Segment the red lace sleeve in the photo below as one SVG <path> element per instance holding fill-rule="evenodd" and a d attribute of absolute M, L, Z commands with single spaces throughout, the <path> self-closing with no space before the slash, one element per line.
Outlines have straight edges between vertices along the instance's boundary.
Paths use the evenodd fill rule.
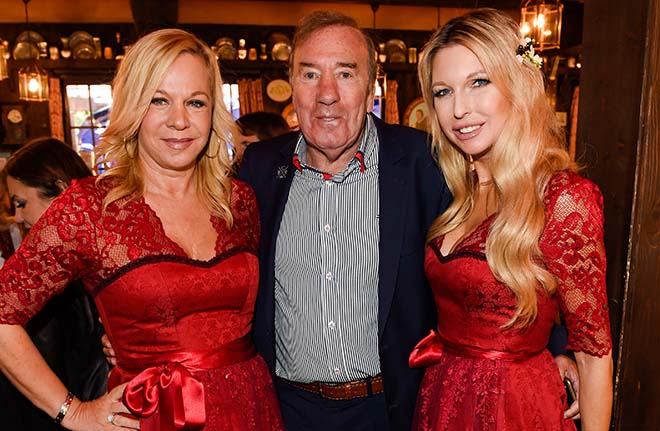
<path fill-rule="evenodd" d="M 602 356 L 610 351 L 612 346 L 610 330 L 605 278 L 606 268 L 606 258 L 603 237 L 603 198 L 596 185 L 574 173 L 563 172 L 557 175 L 550 181 L 546 195 L 546 225 L 541 243 L 541 247 L 548 269 L 556 276 L 558 283 L 559 304 L 564 314 L 569 335 L 568 349 L 580 351 L 596 356 Z"/>
<path fill-rule="evenodd" d="M 0 271 L 0 323 L 25 325 L 43 306 L 49 299 L 63 290 L 71 281 L 78 279 L 87 265 L 85 255 L 94 255 L 93 226 L 89 214 L 91 196 L 86 196 L 80 187 L 72 186 L 53 202 L 44 214 L 32 228 L 17 251 L 7 261 Z"/>

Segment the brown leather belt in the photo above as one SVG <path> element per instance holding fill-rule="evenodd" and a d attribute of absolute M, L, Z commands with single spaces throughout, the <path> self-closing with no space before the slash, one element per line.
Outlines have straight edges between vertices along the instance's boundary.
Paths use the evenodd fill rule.
<path fill-rule="evenodd" d="M 382 377 L 380 374 L 376 376 L 349 382 L 336 384 L 319 382 L 303 383 L 282 379 L 281 380 L 292 386 L 321 396 L 327 399 L 336 400 L 348 400 L 371 396 L 371 395 L 384 393 Z"/>

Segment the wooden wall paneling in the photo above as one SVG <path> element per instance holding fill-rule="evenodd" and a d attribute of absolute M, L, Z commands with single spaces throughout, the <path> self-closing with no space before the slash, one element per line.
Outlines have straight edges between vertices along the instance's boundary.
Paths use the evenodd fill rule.
<path fill-rule="evenodd" d="M 66 141 L 64 134 L 63 109 L 63 95 L 62 95 L 60 79 L 55 77 L 49 77 L 49 100 L 48 104 L 49 108 L 50 130 L 50 135 L 55 138 L 59 139 L 62 141 Z"/>
<path fill-rule="evenodd" d="M 614 358 L 617 354 L 623 301 L 623 291 L 627 265 L 627 247 L 630 230 L 631 213 L 637 146 L 639 135 L 639 120 L 646 32 L 647 0 L 637 0 L 624 4 L 618 0 L 593 0 L 585 3 L 582 66 L 580 77 L 580 96 L 578 136 L 576 159 L 586 165 L 585 174 L 601 188 L 605 203 L 605 222 L 608 265 L 607 280 L 612 331 L 615 341 Z"/>
<path fill-rule="evenodd" d="M 615 0 L 593 0 L 585 3 L 583 42 L 583 65 L 580 82 L 580 102 L 577 150 L 578 160 L 588 165 L 586 174 L 600 186 L 605 200 L 605 223 L 608 264 L 607 278 L 611 321 L 615 347 L 615 397 L 612 430 L 660 430 L 660 375 L 657 370 L 660 355 L 660 196 L 660 140 L 658 128 L 659 38 L 660 0 L 638 0 L 627 2 Z"/>
<path fill-rule="evenodd" d="M 633 200 L 629 255 L 629 270 L 624 297 L 620 353 L 616 377 L 616 400 L 614 414 L 614 428 L 618 430 L 660 430 L 660 379 L 657 366 L 660 361 L 660 28 L 660 0 L 653 0 L 649 2 L 648 18 L 640 119 L 640 133 Z"/>

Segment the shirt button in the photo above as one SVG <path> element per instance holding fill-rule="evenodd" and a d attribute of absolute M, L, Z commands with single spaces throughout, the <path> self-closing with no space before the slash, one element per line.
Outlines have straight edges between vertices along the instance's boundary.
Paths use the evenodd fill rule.
<path fill-rule="evenodd" d="M 327 272 L 325 276 L 325 278 L 327 281 L 331 281 L 332 280 L 332 276 L 331 272 Z"/>
<path fill-rule="evenodd" d="M 334 368 L 334 373 L 337 375 L 341 373 L 341 372 L 340 368 Z"/>
<path fill-rule="evenodd" d="M 333 185 L 333 182 L 330 180 L 326 180 L 325 183 L 326 186 L 329 187 Z"/>
<path fill-rule="evenodd" d="M 332 227 L 328 224 L 326 224 L 323 228 L 325 232 L 330 232 L 331 228 Z"/>
<path fill-rule="evenodd" d="M 333 330 L 334 330 L 336 326 L 334 321 L 331 321 L 328 323 L 328 327 Z"/>

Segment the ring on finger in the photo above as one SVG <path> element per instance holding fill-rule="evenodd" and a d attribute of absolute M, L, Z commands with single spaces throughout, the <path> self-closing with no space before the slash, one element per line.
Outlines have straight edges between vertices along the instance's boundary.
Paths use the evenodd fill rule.
<path fill-rule="evenodd" d="M 111 414 L 107 416 L 107 421 L 112 424 L 114 424 L 114 420 L 115 416 L 114 414 Z"/>

